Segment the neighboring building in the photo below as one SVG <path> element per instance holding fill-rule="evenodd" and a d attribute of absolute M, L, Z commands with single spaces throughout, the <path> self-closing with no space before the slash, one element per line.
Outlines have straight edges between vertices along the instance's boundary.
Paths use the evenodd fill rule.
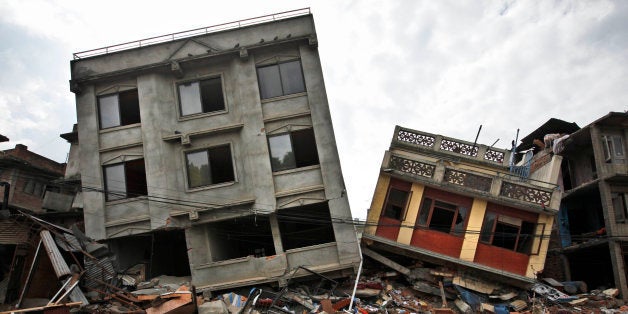
<path fill-rule="evenodd" d="M 615 287 L 619 290 L 624 300 L 628 300 L 627 274 L 628 256 L 628 173 L 626 141 L 628 140 L 628 114 L 624 112 L 611 112 L 581 129 L 562 130 L 550 120 L 546 123 L 545 133 L 565 133 L 570 134 L 564 141 L 564 149 L 555 153 L 563 155 L 562 179 L 565 190 L 557 223 L 560 231 L 556 236 L 560 236 L 555 250 L 563 260 L 554 267 L 564 273 L 564 281 L 585 281 L 590 289 L 601 287 Z"/>
<path fill-rule="evenodd" d="M 7 182 L 9 186 L 0 186 L 0 195 L 4 195 L 5 189 L 9 189 L 9 199 L 8 206 L 15 214 L 15 210 L 26 210 L 35 213 L 44 213 L 45 209 L 42 208 L 47 188 L 56 187 L 53 181 L 63 177 L 66 164 L 58 163 L 28 150 L 27 146 L 21 144 L 17 144 L 14 149 L 0 151 L 0 182 Z"/>
<path fill-rule="evenodd" d="M 66 222 L 76 222 L 76 214 L 58 213 L 56 208 L 49 206 L 52 194 L 57 194 L 62 188 L 56 181 L 64 176 L 65 164 L 56 162 L 28 150 L 27 146 L 18 143 L 14 149 L 0 151 L 0 204 L 0 208 L 6 205 L 7 211 L 0 214 L 0 304 L 16 300 L 29 272 L 29 266 L 34 257 L 37 242 L 30 241 L 34 230 L 33 223 L 18 212 L 32 213 L 51 221 Z M 45 296 L 50 291 L 44 288 L 54 289 L 56 287 L 45 287 L 41 284 L 42 290 L 33 289 L 32 293 L 26 296 Z M 36 279 L 44 282 L 49 279 L 43 271 Z M 7 193 L 8 203 L 4 204 L 4 194 Z M 47 270 L 46 265 L 41 268 Z"/>
<path fill-rule="evenodd" d="M 141 263 L 147 266 L 147 275 L 191 275 L 193 284 L 200 290 L 217 290 L 266 282 L 284 283 L 293 269 L 303 265 L 321 273 L 352 274 L 361 260 L 340 166 L 317 47 L 317 38 L 309 8 L 149 39 L 75 54 L 71 64 L 71 89 L 76 95 L 79 153 L 70 155 L 69 164 L 80 168 L 86 234 L 92 238 L 106 241 L 118 256 L 119 270 Z"/>
<path fill-rule="evenodd" d="M 525 159 L 517 166 L 509 167 L 510 151 L 495 148 L 397 126 L 389 149 L 383 159 L 362 242 L 374 251 L 387 252 L 455 270 L 459 276 L 481 278 L 525 287 L 534 281 L 536 273 L 543 270 L 554 218 L 559 208 L 561 193 L 557 186 L 562 157 L 543 152 Z"/>

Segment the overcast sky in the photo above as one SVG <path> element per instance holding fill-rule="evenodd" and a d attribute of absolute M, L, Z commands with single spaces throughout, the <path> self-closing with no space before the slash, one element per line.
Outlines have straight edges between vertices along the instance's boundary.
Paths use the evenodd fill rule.
<path fill-rule="evenodd" d="M 584 126 L 610 111 L 625 111 L 628 107 L 628 1 L 315 1 L 155 1 L 40 1 L 0 0 L 0 133 L 11 138 L 10 142 L 0 144 L 0 149 L 13 148 L 18 142 L 27 145 L 31 151 L 64 163 L 70 146 L 58 135 L 70 131 L 76 120 L 74 96 L 69 90 L 69 64 L 72 53 L 134 40 L 310 6 L 315 19 L 326 86 L 345 180 L 354 217 L 364 219 L 371 200 L 384 151 L 388 148 L 395 124 L 473 142 L 479 126 L 483 125 L 478 143 L 490 145 L 498 139 L 496 147 L 507 148 L 520 128 L 522 137 L 552 117 Z"/>

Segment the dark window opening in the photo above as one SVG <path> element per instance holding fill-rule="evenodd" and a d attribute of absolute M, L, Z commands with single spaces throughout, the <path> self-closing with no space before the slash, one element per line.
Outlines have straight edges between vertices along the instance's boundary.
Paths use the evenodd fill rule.
<path fill-rule="evenodd" d="M 500 247 L 511 250 L 515 250 L 518 235 L 520 230 L 518 226 L 513 226 L 505 223 L 497 222 L 495 228 L 492 244 L 494 246 Z"/>
<path fill-rule="evenodd" d="M 480 241 L 487 244 L 525 254 L 537 254 L 540 247 L 540 241 L 537 241 L 536 247 L 534 247 L 534 242 L 536 235 L 537 224 L 519 219 L 491 212 L 487 212 L 484 219 L 480 235 Z M 540 240 L 542 233 L 538 235 Z"/>
<path fill-rule="evenodd" d="M 272 256 L 276 254 L 269 219 L 265 216 L 251 216 L 244 217 L 223 221 L 208 224 L 207 229 L 210 246 L 212 261 L 215 262 L 250 256 L 261 257 L 268 256 Z"/>
<path fill-rule="evenodd" d="M 103 171 L 105 182 L 106 201 L 135 197 L 143 195 L 147 195 L 147 185 L 144 159 L 138 159 L 108 166 L 103 166 Z"/>
<path fill-rule="evenodd" d="M 405 210 L 408 198 L 409 192 L 390 187 L 388 194 L 384 207 L 383 216 L 389 218 L 397 220 L 402 220 L 404 215 Z"/>
<path fill-rule="evenodd" d="M 148 234 L 121 238 L 108 242 L 111 249 L 116 254 L 118 267 L 120 271 L 136 272 L 139 273 L 144 271 L 146 278 L 152 278 L 163 275 L 172 276 L 189 276 L 190 272 L 185 235 L 185 230 L 170 230 L 168 231 L 159 231 Z"/>
<path fill-rule="evenodd" d="M 329 208 L 327 203 L 320 203 L 299 207 L 279 210 L 277 214 L 278 222 L 283 246 L 284 250 L 288 250 L 321 244 L 335 242 L 334 232 Z"/>
<path fill-rule="evenodd" d="M 422 202 L 421 209 L 416 222 L 417 225 L 426 227 L 431 230 L 459 235 L 463 235 L 465 230 L 466 222 L 468 214 L 468 208 L 464 207 L 425 197 Z"/>
<path fill-rule="evenodd" d="M 316 165 L 319 163 L 317 148 L 313 129 L 310 128 L 283 134 L 270 136 L 268 138 L 269 148 L 271 156 L 271 167 L 274 172 L 284 170 Z"/>
<path fill-rule="evenodd" d="M 231 150 L 229 145 L 224 145 L 203 150 L 186 153 L 186 159 L 188 178 L 188 184 L 190 188 L 198 187 L 234 181 L 235 177 L 233 167 Z"/>
<path fill-rule="evenodd" d="M 115 94 L 98 97 L 99 118 L 101 130 L 102 129 L 139 123 L 141 122 L 139 106 L 138 90 L 130 90 Z"/>
<path fill-rule="evenodd" d="M 305 91 L 305 85 L 300 60 L 299 60 L 259 67 L 257 70 L 261 99 L 265 99 L 280 96 L 303 92 Z"/>
<path fill-rule="evenodd" d="M 184 83 L 178 85 L 179 96 L 181 115 L 183 116 L 201 113 L 205 113 L 225 110 L 225 104 L 222 86 L 222 81 L 220 77 L 193 82 Z"/>

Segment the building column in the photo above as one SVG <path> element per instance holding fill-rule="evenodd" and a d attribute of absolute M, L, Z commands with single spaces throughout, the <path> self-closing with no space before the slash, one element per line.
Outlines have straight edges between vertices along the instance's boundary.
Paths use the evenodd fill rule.
<path fill-rule="evenodd" d="M 421 202 L 423 195 L 425 187 L 422 185 L 417 183 L 413 183 L 411 189 L 410 199 L 407 204 L 405 218 L 402 222 L 397 239 L 397 242 L 408 245 L 410 245 L 413 234 L 414 228 L 419 211 Z"/>
<path fill-rule="evenodd" d="M 548 249 L 554 220 L 554 216 L 545 214 L 540 214 L 537 221 L 537 225 L 534 234 L 535 235 L 532 247 L 533 249 L 538 248 L 539 255 L 530 255 L 526 272 L 526 276 L 532 278 L 536 278 L 536 273 L 543 271 L 545 264 Z M 537 252 L 532 252 L 533 254 Z"/>
<path fill-rule="evenodd" d="M 614 278 L 615 286 L 619 291 L 623 300 L 628 302 L 628 286 L 627 271 L 621 246 L 621 242 L 611 239 L 609 242 L 609 247 L 610 255 Z"/>
<path fill-rule="evenodd" d="M 377 226 L 385 200 L 388 188 L 390 181 L 390 176 L 380 174 L 376 186 L 370 209 L 368 210 L 367 220 L 364 232 L 368 234 L 374 235 L 377 229 Z"/>
<path fill-rule="evenodd" d="M 473 262 L 478 244 L 480 239 L 480 234 L 487 206 L 487 200 L 474 198 L 471 210 L 470 209 L 469 218 L 459 258 L 462 260 Z"/>

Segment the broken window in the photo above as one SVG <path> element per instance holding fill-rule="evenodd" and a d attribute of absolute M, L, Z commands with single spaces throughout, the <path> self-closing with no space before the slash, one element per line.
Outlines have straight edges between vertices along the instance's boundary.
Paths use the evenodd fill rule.
<path fill-rule="evenodd" d="M 420 212 L 417 218 L 416 225 L 427 227 L 428 229 L 447 233 L 451 233 L 455 235 L 462 235 L 465 230 L 465 225 L 468 214 L 468 208 L 454 204 L 441 201 L 426 197 L 425 196 L 422 203 Z"/>
<path fill-rule="evenodd" d="M 538 242 L 537 251 L 533 249 L 535 234 L 538 226 L 536 223 L 492 212 L 487 212 L 484 219 L 480 236 L 480 242 L 525 254 L 532 254 L 538 251 L 538 247 L 540 247 L 540 241 Z"/>
<path fill-rule="evenodd" d="M 327 203 L 319 203 L 295 208 L 283 209 L 278 212 L 277 217 L 283 246 L 284 250 L 288 250 L 293 249 L 327 243 L 335 242 L 333 227 L 329 208 Z"/>
<path fill-rule="evenodd" d="M 290 169 L 316 165 L 319 163 L 318 154 L 313 129 L 310 128 L 268 137 L 269 148 L 271 156 L 271 165 L 273 172 Z"/>
<path fill-rule="evenodd" d="M 222 86 L 222 81 L 220 77 L 184 83 L 178 85 L 179 98 L 181 115 L 184 116 L 201 113 L 206 113 L 225 110 L 225 104 Z"/>
<path fill-rule="evenodd" d="M 603 148 L 605 160 L 607 163 L 611 163 L 614 160 L 621 160 L 625 159 L 624 150 L 622 139 L 620 136 L 606 135 L 603 138 Z"/>
<path fill-rule="evenodd" d="M 186 153 L 186 159 L 188 179 L 189 188 L 193 188 L 234 181 L 235 179 L 230 145 L 223 145 Z"/>
<path fill-rule="evenodd" d="M 147 195 L 147 185 L 144 159 L 137 159 L 134 160 L 112 165 L 103 166 L 103 171 L 105 182 L 105 190 L 106 200 L 109 201 L 135 197 L 143 195 Z"/>
<path fill-rule="evenodd" d="M 24 185 L 23 192 L 37 197 L 41 197 L 43 195 L 43 191 L 45 186 L 43 183 L 33 179 L 28 179 L 25 183 Z"/>
<path fill-rule="evenodd" d="M 98 102 L 100 126 L 101 129 L 140 123 L 140 117 L 138 91 L 136 90 L 129 90 L 114 94 L 98 97 Z"/>
<path fill-rule="evenodd" d="M 253 215 L 228 220 L 220 221 L 208 224 L 207 230 L 209 245 L 211 252 L 212 262 L 222 261 L 250 256 L 260 257 L 276 255 L 275 251 L 272 232 L 269 220 L 267 216 Z"/>
<path fill-rule="evenodd" d="M 266 66 L 258 67 L 257 72 L 261 98 L 264 99 L 280 96 L 303 92 L 305 91 L 305 85 L 300 60 L 295 60 Z"/>
<path fill-rule="evenodd" d="M 409 193 L 410 195 L 409 191 L 405 191 L 395 188 L 391 187 L 388 192 L 388 195 L 384 206 L 383 215 L 385 217 L 397 220 L 401 220 L 404 216 Z"/>
<path fill-rule="evenodd" d="M 615 218 L 616 222 L 620 223 L 628 221 L 628 198 L 626 197 L 626 193 L 611 193 L 613 207 L 615 212 Z"/>

